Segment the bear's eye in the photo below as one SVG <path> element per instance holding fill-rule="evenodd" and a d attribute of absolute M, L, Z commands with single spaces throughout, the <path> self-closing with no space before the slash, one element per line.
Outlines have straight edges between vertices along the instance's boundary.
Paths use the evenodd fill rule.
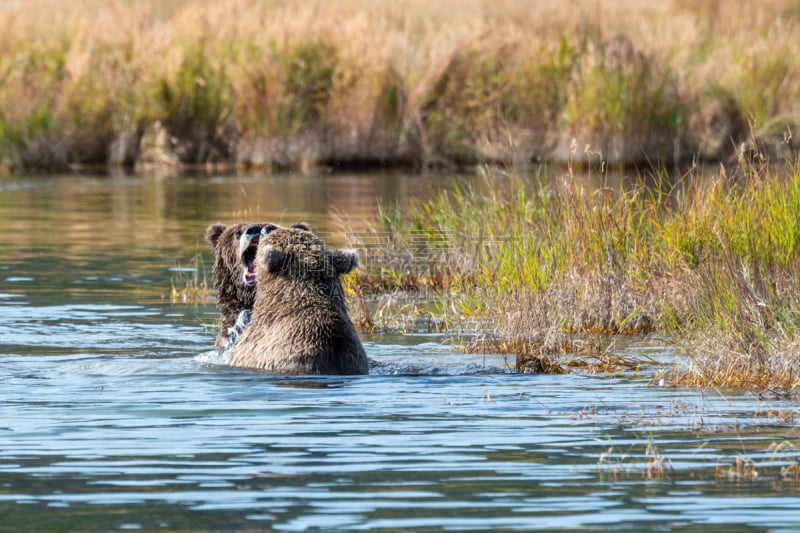
<path fill-rule="evenodd" d="M 237 230 L 235 233 L 235 238 L 238 239 L 240 238 L 243 232 L 242 230 Z"/>

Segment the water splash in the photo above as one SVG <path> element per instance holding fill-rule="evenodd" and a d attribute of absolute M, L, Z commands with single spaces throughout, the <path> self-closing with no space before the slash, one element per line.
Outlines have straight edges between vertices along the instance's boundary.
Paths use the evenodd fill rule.
<path fill-rule="evenodd" d="M 503 374 L 511 372 L 514 367 L 513 357 L 490 354 L 476 354 L 456 352 L 453 345 L 431 342 L 420 342 L 414 345 L 392 345 L 365 341 L 364 346 L 369 358 L 369 375 L 380 376 L 463 376 L 487 374 Z M 215 350 L 199 353 L 193 360 L 202 365 L 220 366 L 228 364 L 227 350 L 220 353 Z"/>
<path fill-rule="evenodd" d="M 240 312 L 234 325 L 228 329 L 228 339 L 222 351 L 222 353 L 227 360 L 228 355 L 231 348 L 243 333 L 249 322 L 252 312 L 251 310 L 246 309 Z"/>
<path fill-rule="evenodd" d="M 194 361 L 202 365 L 217 366 L 228 365 L 228 358 L 225 352 L 220 353 L 218 350 L 214 349 L 206 352 L 201 353 L 194 357 Z"/>

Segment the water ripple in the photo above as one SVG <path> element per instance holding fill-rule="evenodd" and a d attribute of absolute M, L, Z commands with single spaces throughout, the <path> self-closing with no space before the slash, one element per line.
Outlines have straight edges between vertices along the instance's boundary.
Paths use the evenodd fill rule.
<path fill-rule="evenodd" d="M 247 186 L 251 194 L 282 184 L 281 177 L 217 178 L 214 180 L 92 179 L 61 178 L 1 185 L 11 200 L 0 205 L 11 229 L 0 234 L 0 531 L 171 530 L 696 530 L 709 527 L 727 531 L 776 530 L 800 527 L 797 403 L 728 392 L 649 387 L 647 376 L 520 375 L 509 372 L 514 358 L 454 352 L 446 335 L 365 337 L 370 374 L 363 376 L 280 376 L 227 367 L 213 349 L 217 312 L 213 305 L 167 304 L 170 276 L 195 273 L 163 258 L 189 258 L 202 246 L 206 202 L 223 197 L 213 216 L 230 214 L 231 192 Z M 51 217 L 42 214 L 69 211 L 57 200 L 74 193 L 74 187 L 91 200 L 72 202 L 63 231 L 53 236 Z M 171 214 L 154 221 L 141 199 L 171 191 L 162 208 Z M 125 209 L 97 205 L 97 189 L 112 194 Z M 666 356 L 663 345 L 631 346 L 659 357 Z M 113 227 L 107 242 L 97 242 L 96 227 Z M 327 180 L 317 180 L 304 192 L 319 192 Z M 294 195 L 282 197 L 277 218 Z"/>

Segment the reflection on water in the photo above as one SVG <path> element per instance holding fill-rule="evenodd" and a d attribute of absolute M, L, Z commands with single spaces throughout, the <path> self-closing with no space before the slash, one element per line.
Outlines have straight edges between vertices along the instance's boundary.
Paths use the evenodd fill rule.
<path fill-rule="evenodd" d="M 372 219 L 379 203 L 406 203 L 410 198 L 424 194 L 452 179 L 440 175 L 420 176 L 387 173 L 382 175 L 352 174 L 231 176 L 226 177 L 190 176 L 164 178 L 122 175 L 108 176 L 45 176 L 0 178 L 0 194 L 4 200 L 0 214 L 0 220 L 9 235 L 3 237 L 21 244 L 28 238 L 53 242 L 60 238 L 67 256 L 89 260 L 108 247 L 126 245 L 133 250 L 155 248 L 173 250 L 193 243 L 202 238 L 202 231 L 198 233 L 197 223 L 264 218 L 281 224 L 304 219 L 320 232 L 335 232 L 341 229 L 336 220 L 341 218 L 357 225 L 361 220 Z"/>
<path fill-rule="evenodd" d="M 356 228 L 373 219 L 379 203 L 404 205 L 413 197 L 421 196 L 443 185 L 448 178 L 441 176 L 413 176 L 388 173 L 379 175 L 360 174 L 279 175 L 214 177 L 202 176 L 163 177 L 118 175 L 110 176 L 64 176 L 0 177 L 0 223 L 3 229 L 0 239 L 3 257 L 0 267 L 0 281 L 32 295 L 57 285 L 61 292 L 80 297 L 88 289 L 96 296 L 102 291 L 112 298 L 135 289 L 142 296 L 160 296 L 165 287 L 164 278 L 174 277 L 167 267 L 186 267 L 201 252 L 208 265 L 211 257 L 203 238 L 207 225 L 216 222 L 229 223 L 242 220 L 266 220 L 286 224 L 304 220 L 334 245 L 344 243 L 343 223 Z"/>
<path fill-rule="evenodd" d="M 275 376 L 221 366 L 213 354 L 215 306 L 171 304 L 161 298 L 175 269 L 202 250 L 204 262 L 211 264 L 201 237 L 208 222 L 237 220 L 241 213 L 278 221 L 304 219 L 323 230 L 336 231 L 335 211 L 369 216 L 377 198 L 407 198 L 426 190 L 423 182 L 390 177 L 288 177 L 257 178 L 0 178 L 0 486 L 0 531 L 170 530 L 403 530 L 578 529 L 773 531 L 800 527 L 800 482 L 791 479 L 797 457 L 796 403 L 700 391 L 651 388 L 644 377 L 515 375 L 505 370 L 514 363 L 494 355 L 454 353 L 446 336 L 385 336 L 365 338 L 371 375 L 348 377 Z M 634 344 L 628 349 L 668 357 L 660 347 Z"/>

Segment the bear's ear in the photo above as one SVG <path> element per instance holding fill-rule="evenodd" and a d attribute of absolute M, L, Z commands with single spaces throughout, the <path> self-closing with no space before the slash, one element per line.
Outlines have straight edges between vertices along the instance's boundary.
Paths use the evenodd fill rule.
<path fill-rule="evenodd" d="M 276 249 L 269 245 L 267 245 L 264 256 L 264 266 L 267 272 L 277 272 L 281 270 L 286 259 L 286 254 L 280 250 Z"/>
<path fill-rule="evenodd" d="M 308 231 L 312 231 L 310 227 L 307 223 L 303 222 L 299 222 L 292 225 L 291 228 L 303 230 Z"/>
<path fill-rule="evenodd" d="M 331 252 L 332 258 L 332 264 L 337 275 L 346 274 L 350 272 L 358 266 L 358 257 L 355 251 L 351 250 L 337 250 Z"/>
<path fill-rule="evenodd" d="M 225 224 L 217 223 L 209 226 L 206 231 L 205 239 L 208 244 L 214 249 L 215 249 L 219 238 L 226 228 Z"/>

